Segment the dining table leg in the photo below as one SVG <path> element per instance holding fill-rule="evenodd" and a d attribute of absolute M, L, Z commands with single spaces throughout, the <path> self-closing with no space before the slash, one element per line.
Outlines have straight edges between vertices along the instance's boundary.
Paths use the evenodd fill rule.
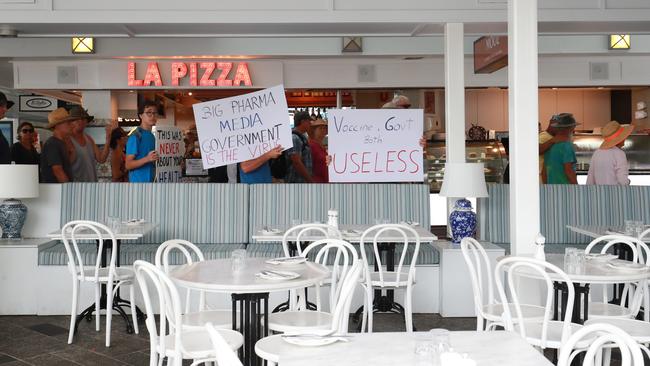
<path fill-rule="evenodd" d="M 571 323 L 584 324 L 588 319 L 588 312 L 589 294 L 590 288 L 589 284 L 574 283 L 574 299 Z M 560 282 L 554 282 L 554 320 L 562 320 L 566 314 L 568 302 L 568 288 L 566 283 Z M 582 365 L 583 354 L 578 354 L 570 365 L 573 366 L 578 366 Z M 558 304 L 560 308 L 558 310 Z"/>
<path fill-rule="evenodd" d="M 262 338 L 268 336 L 268 305 L 269 293 L 251 293 L 249 294 L 232 294 L 232 306 L 233 310 L 232 319 L 232 329 L 241 332 L 244 338 L 244 343 L 239 353 L 240 358 L 244 366 L 258 366 L 262 364 L 262 359 L 255 354 L 255 343 Z M 239 306 L 240 310 L 238 316 L 236 310 Z M 262 325 L 262 318 L 264 322 Z"/>

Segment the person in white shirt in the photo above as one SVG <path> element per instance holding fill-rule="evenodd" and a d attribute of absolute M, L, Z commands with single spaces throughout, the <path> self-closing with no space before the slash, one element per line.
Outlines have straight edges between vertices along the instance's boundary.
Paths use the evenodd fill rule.
<path fill-rule="evenodd" d="M 610 121 L 602 129 L 603 141 L 599 149 L 595 151 L 592 157 L 590 165 L 586 185 L 629 185 L 630 181 L 628 177 L 628 172 L 629 168 L 625 153 L 622 148 L 626 139 L 634 130 L 634 126 L 630 125 L 622 125 L 615 121 Z"/>

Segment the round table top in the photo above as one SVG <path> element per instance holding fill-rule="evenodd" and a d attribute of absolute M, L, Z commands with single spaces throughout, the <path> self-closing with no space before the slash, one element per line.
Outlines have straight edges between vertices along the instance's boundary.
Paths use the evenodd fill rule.
<path fill-rule="evenodd" d="M 262 293 L 302 288 L 314 285 L 322 281 L 329 275 L 329 271 L 325 266 L 311 262 L 293 265 L 275 265 L 264 263 L 270 258 L 246 258 L 244 267 L 235 273 L 231 268 L 231 259 L 221 259 L 204 261 L 180 266 L 170 272 L 170 277 L 177 285 L 187 288 L 215 292 L 240 293 Z M 260 278 L 255 275 L 263 270 L 276 270 L 296 272 L 301 276 L 291 280 L 269 280 Z"/>
<path fill-rule="evenodd" d="M 577 272 L 566 272 L 571 281 L 579 283 L 604 284 L 608 284 L 637 282 L 646 279 L 650 279 L 650 267 L 640 270 L 615 268 L 607 265 L 606 261 L 586 260 L 584 270 Z M 564 254 L 546 254 L 546 261 L 566 271 L 564 267 Z M 536 271 L 529 271 L 523 268 L 516 273 L 530 278 L 543 279 L 542 275 Z M 559 276 L 553 273 L 549 273 L 549 277 L 553 280 L 560 280 Z M 506 257 L 499 257 L 498 260 Z"/>

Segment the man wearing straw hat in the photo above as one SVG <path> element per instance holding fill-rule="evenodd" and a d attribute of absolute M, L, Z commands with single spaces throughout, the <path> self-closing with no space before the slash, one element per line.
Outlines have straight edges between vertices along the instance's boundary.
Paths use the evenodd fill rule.
<path fill-rule="evenodd" d="M 40 163 L 41 176 L 41 183 L 63 183 L 72 181 L 72 173 L 70 157 L 68 150 L 69 143 L 67 142 L 72 134 L 72 122 L 77 118 L 70 115 L 68 111 L 64 108 L 58 108 L 48 114 L 48 128 L 52 130 L 53 136 L 48 139 L 43 146 Z"/>
<path fill-rule="evenodd" d="M 603 141 L 599 149 L 595 151 L 592 157 L 590 165 L 586 184 L 591 185 L 629 185 L 630 181 L 628 177 L 628 172 L 629 168 L 625 153 L 622 148 L 626 139 L 634 130 L 634 126 L 628 124 L 622 125 L 615 121 L 609 121 L 601 130 Z"/>

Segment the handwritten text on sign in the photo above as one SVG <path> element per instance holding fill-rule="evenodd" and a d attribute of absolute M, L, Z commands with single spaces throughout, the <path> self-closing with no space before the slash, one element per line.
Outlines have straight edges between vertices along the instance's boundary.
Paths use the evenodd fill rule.
<path fill-rule="evenodd" d="M 402 182 L 423 180 L 423 153 L 419 141 L 423 132 L 423 111 L 419 109 L 408 110 L 400 109 L 378 109 L 374 110 L 328 110 L 328 130 L 329 154 L 333 157 L 329 169 L 330 182 Z"/>
<path fill-rule="evenodd" d="M 182 175 L 182 170 L 181 165 L 183 158 L 183 150 L 181 147 L 183 143 L 183 137 L 179 128 L 172 126 L 156 126 L 155 130 L 156 144 L 159 157 L 156 163 L 156 182 L 180 182 Z"/>
<path fill-rule="evenodd" d="M 289 122 L 287 104 L 283 86 L 281 85 L 252 93 L 193 105 L 204 169 L 250 160 L 256 158 L 279 145 L 286 149 L 293 147 Z"/>

